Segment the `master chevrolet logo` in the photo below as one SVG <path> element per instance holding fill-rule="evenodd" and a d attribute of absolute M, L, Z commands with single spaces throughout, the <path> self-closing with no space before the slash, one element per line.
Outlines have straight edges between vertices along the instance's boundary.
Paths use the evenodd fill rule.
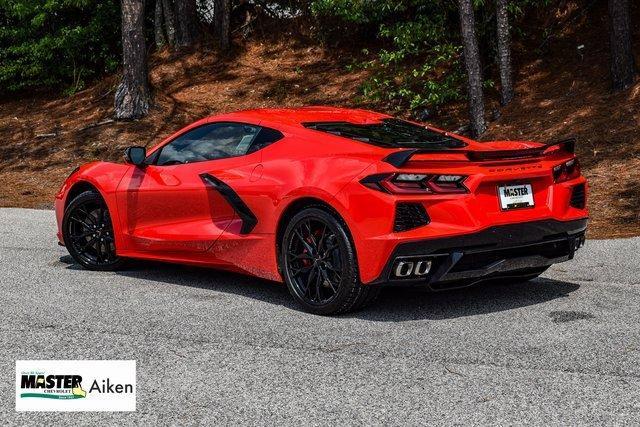
<path fill-rule="evenodd" d="M 126 360 L 17 360 L 16 365 L 16 410 L 21 411 L 134 411 L 136 406 L 136 361 Z"/>
<path fill-rule="evenodd" d="M 30 374 L 32 375 L 22 375 L 21 384 L 21 389 L 31 389 L 38 390 L 38 392 L 29 392 L 21 393 L 21 397 L 49 398 L 58 399 L 69 399 L 86 398 L 87 392 L 81 387 L 82 377 L 78 375 L 46 375 L 42 374 L 38 375 Z M 133 393 L 133 386 L 130 384 L 113 384 L 108 378 L 99 382 L 95 379 L 89 389 L 89 393 Z"/>
<path fill-rule="evenodd" d="M 81 388 L 82 377 L 78 375 L 62 375 L 28 374 L 23 374 L 21 378 L 21 389 L 26 390 L 34 389 L 34 392 L 24 392 L 20 394 L 20 398 L 38 398 L 61 399 L 71 399 L 86 398 L 86 392 Z"/>

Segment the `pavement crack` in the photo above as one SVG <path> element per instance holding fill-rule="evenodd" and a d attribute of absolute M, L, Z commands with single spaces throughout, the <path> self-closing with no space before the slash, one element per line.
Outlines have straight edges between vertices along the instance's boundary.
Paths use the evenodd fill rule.
<path fill-rule="evenodd" d="M 465 375 L 451 368 L 451 365 L 466 366 L 535 372 L 554 374 L 561 374 L 580 375 L 607 378 L 640 380 L 640 374 L 631 373 L 623 374 L 612 372 L 594 372 L 584 369 L 551 369 L 535 367 L 518 366 L 497 363 L 455 360 L 439 358 L 415 357 L 399 354 L 390 355 L 386 352 L 339 351 L 347 349 L 353 349 L 355 345 L 363 343 L 349 343 L 341 348 L 325 348 L 281 345 L 263 345 L 247 342 L 236 341 L 232 343 L 223 338 L 215 339 L 192 338 L 165 334 L 150 334 L 146 332 L 142 334 L 145 339 L 156 342 L 161 338 L 175 343 L 181 347 L 185 347 L 185 343 L 197 346 L 210 345 L 218 345 L 226 348 L 243 347 L 255 350 L 264 350 L 287 351 L 307 353 L 317 353 L 338 356 L 362 356 L 380 359 L 388 358 L 400 360 L 418 361 L 422 363 L 442 364 L 447 372 L 463 377 Z M 87 328 L 77 328 L 72 327 L 55 328 L 55 333 L 74 333 L 107 334 L 128 337 L 135 337 L 141 334 L 127 333 L 102 329 L 98 330 Z M 18 328 L 1 328 L 2 331 L 33 333 L 33 328 L 28 329 Z M 41 325 L 36 328 L 46 333 L 52 330 L 47 325 Z"/>
<path fill-rule="evenodd" d="M 445 364 L 444 367 L 445 370 L 450 373 L 456 375 L 463 377 L 465 377 L 465 375 L 450 368 Z"/>

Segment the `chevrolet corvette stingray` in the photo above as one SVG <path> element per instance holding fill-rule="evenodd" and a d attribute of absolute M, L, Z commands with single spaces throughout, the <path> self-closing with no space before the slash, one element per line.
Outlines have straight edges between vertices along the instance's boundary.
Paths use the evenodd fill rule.
<path fill-rule="evenodd" d="M 96 162 L 80 166 L 66 179 L 55 200 L 59 239 L 77 263 L 90 270 L 114 270 L 130 259 L 145 259 L 226 269 L 285 283 L 294 299 L 306 310 L 318 314 L 332 314 L 359 309 L 374 299 L 382 286 L 422 286 L 439 291 L 502 278 L 526 280 L 536 277 L 553 264 L 571 259 L 584 242 L 588 213 L 586 208 L 587 184 L 580 171 L 573 139 L 547 143 L 523 141 L 478 142 L 443 130 L 368 111 L 327 107 L 309 107 L 296 109 L 260 109 L 213 116 L 193 123 L 151 148 L 133 146 L 125 150 L 124 163 Z"/>

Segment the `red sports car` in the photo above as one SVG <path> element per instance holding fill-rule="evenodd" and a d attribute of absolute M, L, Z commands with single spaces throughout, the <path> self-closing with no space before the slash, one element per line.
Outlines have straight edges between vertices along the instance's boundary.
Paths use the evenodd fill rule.
<path fill-rule="evenodd" d="M 70 175 L 55 198 L 59 240 L 79 264 L 91 270 L 116 270 L 125 259 L 146 259 L 222 268 L 286 283 L 293 297 L 307 310 L 321 315 L 356 310 L 374 299 L 382 285 L 421 285 L 438 291 L 504 277 L 529 279 L 537 276 L 554 263 L 570 260 L 583 244 L 587 222 L 586 183 L 575 156 L 573 139 L 554 143 L 499 141 L 482 143 L 437 129 L 369 111 L 323 107 L 292 109 L 268 109 L 245 111 L 210 117 L 186 127 L 147 151 L 144 147 L 127 148 L 124 163 L 95 162 L 81 166 Z"/>

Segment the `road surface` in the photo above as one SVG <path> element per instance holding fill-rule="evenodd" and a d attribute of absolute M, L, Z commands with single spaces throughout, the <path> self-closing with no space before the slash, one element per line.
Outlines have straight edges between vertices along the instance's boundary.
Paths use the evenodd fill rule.
<path fill-rule="evenodd" d="M 552 267 L 543 278 L 527 283 L 511 283 L 436 294 L 416 290 L 386 289 L 377 304 L 359 313 L 332 318 L 313 316 L 297 310 L 284 286 L 229 273 L 141 262 L 125 272 L 89 272 L 78 267 L 55 241 L 54 215 L 51 211 L 0 208 L 0 425 L 43 424 L 43 414 L 14 412 L 14 364 L 16 359 L 137 359 L 138 409 L 135 413 L 46 413 L 46 424 L 81 425 L 101 422 L 144 425 L 243 424 L 278 425 L 483 424 L 640 424 L 640 239 L 589 241 L 573 261 Z"/>

